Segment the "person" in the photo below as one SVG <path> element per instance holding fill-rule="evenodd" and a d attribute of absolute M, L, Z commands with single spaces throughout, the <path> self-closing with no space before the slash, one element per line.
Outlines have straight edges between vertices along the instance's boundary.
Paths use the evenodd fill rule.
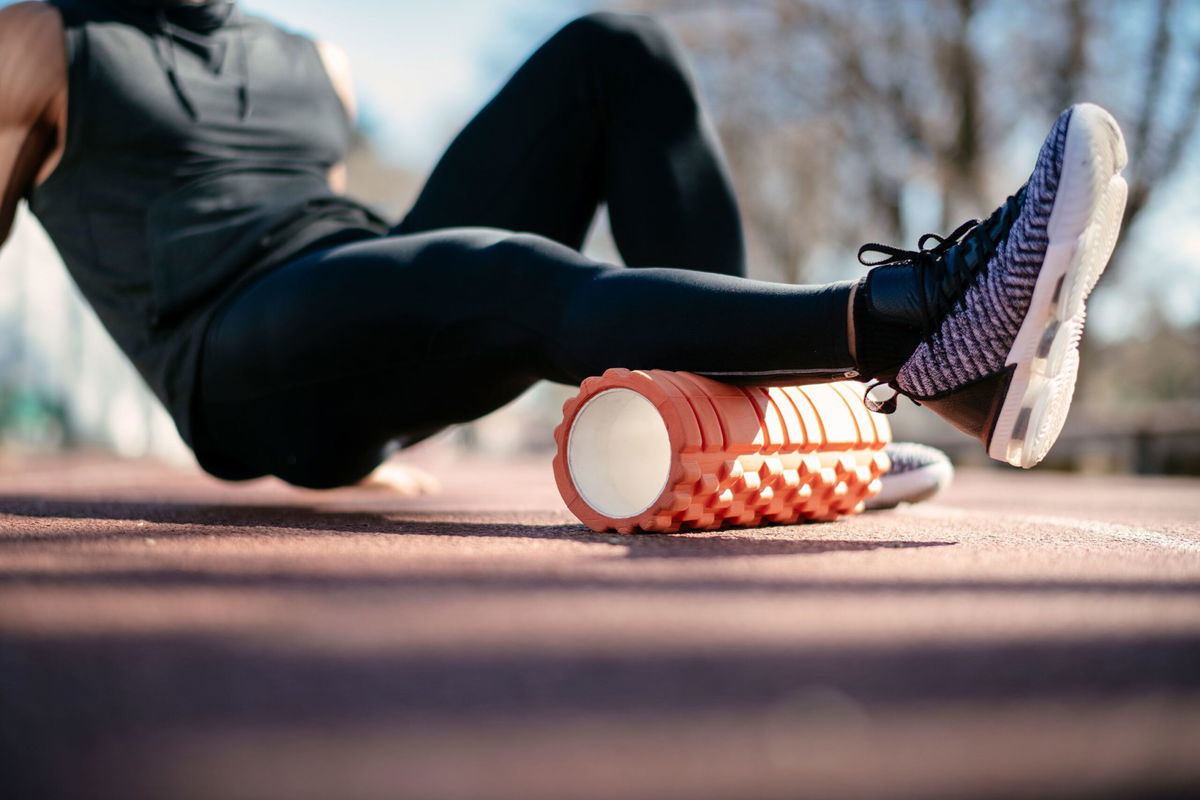
<path fill-rule="evenodd" d="M 500 407 L 540 379 L 574 384 L 611 366 L 686 370 L 732 383 L 767 385 L 854 378 L 890 385 L 979 439 L 992 457 L 1022 466 L 1037 464 L 1057 437 L 1073 394 L 1085 300 L 1114 246 L 1124 200 L 1124 144 L 1114 119 L 1096 105 L 1075 105 L 1057 117 L 1028 181 L 984 221 L 967 223 L 948 236 L 925 235 L 914 252 L 872 243 L 859 253 L 871 268 L 861 280 L 802 287 L 747 279 L 738 207 L 716 137 L 676 41 L 649 16 L 597 12 L 572 21 L 544 42 L 449 145 L 408 213 L 396 223 L 341 193 L 354 111 L 345 54 L 244 12 L 233 0 L 46 0 L 0 9 L 0 231 L 7 233 L 18 200 L 25 197 L 100 319 L 167 408 L 204 470 L 228 480 L 274 475 L 299 486 L 322 488 L 352 484 L 370 473 L 388 452 Z M 595 262 L 578 252 L 600 204 L 606 203 L 623 266 Z"/>

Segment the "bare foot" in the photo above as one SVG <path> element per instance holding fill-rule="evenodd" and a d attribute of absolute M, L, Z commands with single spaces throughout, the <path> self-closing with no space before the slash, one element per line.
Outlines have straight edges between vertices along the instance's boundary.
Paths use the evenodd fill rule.
<path fill-rule="evenodd" d="M 358 487 L 384 491 L 400 496 L 415 496 L 438 493 L 441 489 L 440 481 L 432 474 L 411 465 L 396 461 L 386 461 L 358 483 Z"/>

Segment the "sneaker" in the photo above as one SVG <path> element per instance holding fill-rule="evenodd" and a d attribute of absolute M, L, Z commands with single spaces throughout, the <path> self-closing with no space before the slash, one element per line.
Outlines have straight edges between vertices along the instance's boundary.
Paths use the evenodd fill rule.
<path fill-rule="evenodd" d="M 915 503 L 930 499 L 948 486 L 954 475 L 953 465 L 945 453 L 930 446 L 909 442 L 892 442 L 883 449 L 891 461 L 890 469 L 880 477 L 881 489 L 879 493 L 865 501 L 865 510 L 878 510 L 894 508 L 902 503 Z"/>
<path fill-rule="evenodd" d="M 928 407 L 965 432 L 981 440 L 991 457 L 1024 468 L 1040 463 L 1060 433 L 1073 397 L 1086 302 L 1115 246 L 1126 199 L 1126 183 L 1119 173 L 1128 160 L 1122 135 L 1112 115 L 1094 104 L 1080 104 L 1063 111 L 1049 133 L 1029 181 L 986 221 L 966 223 L 948 237 L 926 234 L 913 252 L 876 244 L 864 245 L 859 254 L 874 252 L 885 256 L 864 279 L 866 306 L 873 318 L 921 332 L 919 345 L 898 368 L 876 373 L 893 389 Z M 895 395 L 882 402 L 867 394 L 871 410 L 894 411 Z"/>

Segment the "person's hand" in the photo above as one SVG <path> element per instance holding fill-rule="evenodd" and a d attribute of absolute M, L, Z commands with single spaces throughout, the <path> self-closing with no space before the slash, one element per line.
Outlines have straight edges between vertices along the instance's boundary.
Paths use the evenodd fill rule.
<path fill-rule="evenodd" d="M 358 487 L 384 491 L 400 496 L 416 496 L 440 493 L 441 483 L 434 475 L 414 466 L 397 461 L 390 460 L 383 463 L 359 483 Z"/>

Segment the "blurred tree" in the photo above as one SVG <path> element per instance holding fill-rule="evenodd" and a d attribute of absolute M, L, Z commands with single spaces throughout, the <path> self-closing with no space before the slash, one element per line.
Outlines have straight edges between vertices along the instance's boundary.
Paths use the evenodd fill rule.
<path fill-rule="evenodd" d="M 805 280 L 817 246 L 852 247 L 866 238 L 908 241 L 934 224 L 945 231 L 963 219 L 988 213 L 1024 176 L 1005 173 L 1007 146 L 1042 134 L 1058 110 L 1078 100 L 1093 100 L 1113 110 L 1124 126 L 1131 156 L 1127 226 L 1139 217 L 1159 187 L 1177 173 L 1195 136 L 1200 105 L 1200 3 L 1195 0 L 896 0 L 724 0 L 641 0 L 617 5 L 659 13 L 683 38 L 713 106 L 743 203 L 753 260 L 789 280 Z"/>

